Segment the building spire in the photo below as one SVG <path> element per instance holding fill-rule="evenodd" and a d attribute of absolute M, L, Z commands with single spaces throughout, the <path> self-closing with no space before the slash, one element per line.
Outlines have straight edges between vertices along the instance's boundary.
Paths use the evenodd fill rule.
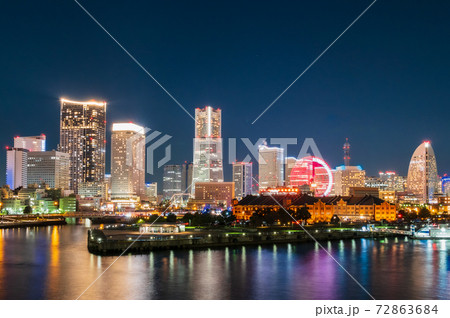
<path fill-rule="evenodd" d="M 344 156 L 344 164 L 345 166 L 349 166 L 350 160 L 350 143 L 348 142 L 348 138 L 346 138 L 346 141 L 343 146 Z"/>

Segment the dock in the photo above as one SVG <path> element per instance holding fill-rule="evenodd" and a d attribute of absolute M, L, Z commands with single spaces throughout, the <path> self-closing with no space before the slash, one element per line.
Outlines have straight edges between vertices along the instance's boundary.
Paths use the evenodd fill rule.
<path fill-rule="evenodd" d="M 243 246 L 248 245 L 260 245 L 284 243 L 291 243 L 310 242 L 314 240 L 306 233 L 302 231 L 268 231 L 233 233 L 229 233 L 222 231 L 193 231 L 177 233 L 143 234 L 136 231 L 122 231 L 112 230 L 90 229 L 88 233 L 87 243 L 89 252 L 98 255 L 119 255 L 124 252 L 132 254 L 145 254 L 156 250 L 189 249 L 217 248 Z M 321 241 L 366 238 L 380 238 L 398 236 L 394 233 L 386 232 L 352 231 L 344 230 L 342 231 L 312 231 L 312 234 L 316 240 Z"/>

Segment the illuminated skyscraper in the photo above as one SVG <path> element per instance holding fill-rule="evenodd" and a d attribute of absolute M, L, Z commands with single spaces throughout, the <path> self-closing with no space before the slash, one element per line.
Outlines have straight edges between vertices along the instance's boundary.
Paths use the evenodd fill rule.
<path fill-rule="evenodd" d="M 14 190 L 19 187 L 27 188 L 27 162 L 28 150 L 21 148 L 9 148 L 8 146 L 6 150 L 7 154 L 6 182 L 9 187 Z"/>
<path fill-rule="evenodd" d="M 235 187 L 235 198 L 241 199 L 246 196 L 252 194 L 252 186 L 253 182 L 252 171 L 252 162 L 237 162 L 233 164 L 233 180 Z"/>
<path fill-rule="evenodd" d="M 84 182 L 103 182 L 105 173 L 105 157 L 106 135 L 106 102 L 87 101 L 85 102 L 72 101 L 61 99 L 60 130 L 60 151 L 70 154 L 71 159 L 70 174 L 70 189 L 77 193 L 78 189 L 78 184 Z"/>
<path fill-rule="evenodd" d="M 282 148 L 274 147 L 269 147 L 265 145 L 262 145 L 258 147 L 259 153 L 258 163 L 259 167 L 259 191 L 268 188 L 274 188 L 279 186 L 283 186 L 284 180 L 284 153 Z"/>
<path fill-rule="evenodd" d="M 14 139 L 14 148 L 21 148 L 26 149 L 31 152 L 35 152 L 39 151 L 43 152 L 46 151 L 46 136 L 43 134 L 39 136 L 16 137 Z"/>
<path fill-rule="evenodd" d="M 221 110 L 207 106 L 203 109 L 197 108 L 195 112 L 195 133 L 194 146 L 193 169 L 193 185 L 191 191 L 193 195 L 195 192 L 195 182 L 223 182 L 222 146 L 221 129 Z"/>
<path fill-rule="evenodd" d="M 419 203 L 430 203 L 435 192 L 439 191 L 438 186 L 438 182 L 436 158 L 432 147 L 429 141 L 425 141 L 415 150 L 410 161 L 407 179 L 407 190 L 413 192 Z"/>
<path fill-rule="evenodd" d="M 132 123 L 113 123 L 111 139 L 111 199 L 132 200 L 136 201 L 140 197 L 145 196 L 145 133 L 144 128 Z"/>
<path fill-rule="evenodd" d="M 40 185 L 44 183 L 51 188 L 58 188 L 68 190 L 69 188 L 69 178 L 70 156 L 69 154 L 56 151 L 37 151 L 28 153 L 28 163 L 27 172 L 29 185 Z"/>

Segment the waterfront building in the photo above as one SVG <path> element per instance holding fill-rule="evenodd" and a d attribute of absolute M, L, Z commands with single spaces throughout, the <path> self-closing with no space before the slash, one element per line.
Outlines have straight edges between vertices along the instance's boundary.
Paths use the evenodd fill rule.
<path fill-rule="evenodd" d="M 252 162 L 236 162 L 232 164 L 233 181 L 235 185 L 235 197 L 240 199 L 248 195 L 252 194 L 252 186 L 253 182 L 252 169 Z"/>
<path fill-rule="evenodd" d="M 77 212 L 77 200 L 75 196 L 70 196 L 68 197 L 64 197 L 59 199 L 59 208 L 62 213 L 71 212 Z"/>
<path fill-rule="evenodd" d="M 176 233 L 185 232 L 185 225 L 183 224 L 170 224 L 166 223 L 146 224 L 144 223 L 139 226 L 139 230 L 140 234 L 144 234 L 148 233 L 152 234 L 163 233 Z"/>
<path fill-rule="evenodd" d="M 334 195 L 341 195 L 348 196 L 350 192 L 350 187 L 364 187 L 365 183 L 365 172 L 361 166 L 346 166 L 345 165 L 336 167 L 334 174 Z"/>
<path fill-rule="evenodd" d="M 233 212 L 238 220 L 249 220 L 253 213 L 265 209 L 276 211 L 280 209 L 280 204 L 287 210 L 297 211 L 303 207 L 306 207 L 311 215 L 310 223 L 325 222 L 330 222 L 333 215 L 337 215 L 342 222 L 353 221 L 376 221 L 385 220 L 392 221 L 396 220 L 396 205 L 370 195 L 360 196 L 339 196 L 317 197 L 303 194 L 301 195 L 273 195 L 247 196 L 233 206 Z"/>
<path fill-rule="evenodd" d="M 103 182 L 105 173 L 106 122 L 106 102 L 88 101 L 83 102 L 61 99 L 60 126 L 60 139 L 59 150 L 69 154 L 71 159 L 70 172 L 70 189 L 77 193 L 79 183 L 84 182 Z"/>
<path fill-rule="evenodd" d="M 27 164 L 28 150 L 21 148 L 11 148 L 7 147 L 6 150 L 7 157 L 6 164 L 6 184 L 13 190 L 22 187 L 26 188 L 28 184 L 27 171 Z"/>
<path fill-rule="evenodd" d="M 436 158 L 432 147 L 430 141 L 426 141 L 417 147 L 412 156 L 409 166 L 407 180 L 407 190 L 413 192 L 420 204 L 429 203 L 433 200 L 434 194 L 439 191 L 438 186 L 438 182 Z"/>
<path fill-rule="evenodd" d="M 132 123 L 114 123 L 112 128 L 111 145 L 111 200 L 125 200 L 138 201 L 140 197 L 145 196 L 145 137 L 144 128 Z"/>
<path fill-rule="evenodd" d="M 284 186 L 290 186 L 291 184 L 291 172 L 292 170 L 295 166 L 297 162 L 297 158 L 293 157 L 286 157 L 285 160 L 285 169 Z"/>
<path fill-rule="evenodd" d="M 14 138 L 14 148 L 19 148 L 26 149 L 30 152 L 42 152 L 46 151 L 46 135 L 42 134 L 38 136 L 34 136 L 20 137 L 18 136 Z"/>
<path fill-rule="evenodd" d="M 16 198 L 4 198 L 6 199 L 2 199 L 2 212 L 8 214 L 22 214 L 25 207 L 22 203 L 20 199 Z"/>
<path fill-rule="evenodd" d="M 28 185 L 38 185 L 44 184 L 49 188 L 69 189 L 70 169 L 70 154 L 52 150 L 54 151 L 34 151 L 28 153 L 27 162 Z"/>
<path fill-rule="evenodd" d="M 103 181 L 104 182 L 85 182 L 79 183 L 78 192 L 79 197 L 83 199 L 90 198 L 101 198 L 105 200 L 107 199 L 108 195 L 108 187 L 107 182 Z"/>
<path fill-rule="evenodd" d="M 36 206 L 33 207 L 33 212 L 36 213 L 36 212 L 43 213 L 54 213 L 58 212 L 58 201 L 54 201 L 53 199 L 49 198 L 44 198 L 42 199 L 41 199 L 36 202 Z"/>
<path fill-rule="evenodd" d="M 195 200 L 203 202 L 206 204 L 225 207 L 231 206 L 231 203 L 235 196 L 234 189 L 234 182 L 196 182 L 195 196 Z"/>
<path fill-rule="evenodd" d="M 266 145 L 261 145 L 258 149 L 259 154 L 258 158 L 259 172 L 259 190 L 262 190 L 266 188 L 274 188 L 279 187 L 284 185 L 284 152 L 282 148 L 276 147 L 269 147 Z"/>
<path fill-rule="evenodd" d="M 222 149 L 221 126 L 221 110 L 206 106 L 204 109 L 196 108 L 195 113 L 195 133 L 194 144 L 193 167 L 193 172 L 191 194 L 195 194 L 195 186 L 197 182 L 223 182 L 223 166 Z"/>

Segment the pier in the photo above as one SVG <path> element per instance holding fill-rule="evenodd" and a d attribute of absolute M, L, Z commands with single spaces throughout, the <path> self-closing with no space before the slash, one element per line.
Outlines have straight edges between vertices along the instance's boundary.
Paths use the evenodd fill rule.
<path fill-rule="evenodd" d="M 250 245 L 257 245 L 281 243 L 290 243 L 309 242 L 314 240 L 308 234 L 303 231 L 269 231 L 232 233 L 216 230 L 193 231 L 178 233 L 168 233 L 154 234 L 140 233 L 136 231 L 106 230 L 92 229 L 88 231 L 87 243 L 89 252 L 98 255 L 119 255 L 124 252 L 132 254 L 144 254 L 155 250 L 188 249 L 217 248 Z M 323 231 L 313 230 L 312 234 L 316 240 L 321 241 L 364 238 L 380 238 L 397 236 L 398 234 L 390 232 L 376 232 L 347 230 L 337 231 Z"/>

